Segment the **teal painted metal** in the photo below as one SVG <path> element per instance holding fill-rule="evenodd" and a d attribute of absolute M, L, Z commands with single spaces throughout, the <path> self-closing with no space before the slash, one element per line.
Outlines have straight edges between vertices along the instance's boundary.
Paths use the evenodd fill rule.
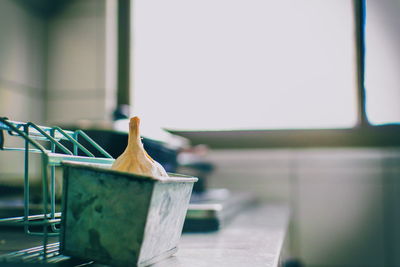
<path fill-rule="evenodd" d="M 62 254 L 78 258 L 114 266 L 147 266 L 167 257 L 176 252 L 191 194 L 193 185 L 198 179 L 194 177 L 170 174 L 170 177 L 150 177 L 80 164 L 65 162 L 64 167 L 64 187 L 60 246 Z"/>
<path fill-rule="evenodd" d="M 7 256 L 0 257 L 0 265 L 11 266 L 20 266 L 18 265 L 27 266 L 25 265 L 31 266 L 30 263 L 34 266 L 42 266 L 41 264 L 39 265 L 35 264 L 38 260 L 43 261 L 44 256 L 43 251 L 44 250 L 43 246 L 37 246 L 39 247 L 34 247 L 27 249 L 22 250 L 5 255 Z M 59 250 L 59 242 L 54 243 L 46 245 L 46 250 L 47 252 L 45 256 L 46 257 L 46 261 L 49 265 L 56 266 L 79 266 L 78 262 L 74 260 L 74 263 L 68 264 L 68 260 L 70 260 L 70 257 L 60 255 Z M 86 266 L 85 262 L 82 262 L 82 266 Z M 14 264 L 9 265 L 8 262 L 12 262 Z"/>
<path fill-rule="evenodd" d="M 39 235 L 43 236 L 43 248 L 38 258 L 41 258 L 43 262 L 47 261 L 48 236 L 59 235 L 60 214 L 56 210 L 56 166 L 61 166 L 62 161 L 66 160 L 76 162 L 97 164 L 104 165 L 111 165 L 115 159 L 81 130 L 75 131 L 64 130 L 59 127 L 54 127 L 40 126 L 30 122 L 25 123 L 21 122 L 12 121 L 6 118 L 0 118 L 0 150 L 7 151 L 20 151 L 24 152 L 24 217 L 0 218 L 0 225 L 23 225 L 25 233 L 31 235 Z M 30 214 L 30 205 L 29 201 L 30 197 L 29 157 L 30 153 L 41 153 L 41 159 L 42 206 L 42 214 L 34 215 Z M 21 147 L 6 147 L 4 140 L 5 132 L 8 136 L 23 139 L 25 144 Z M 94 150 L 104 156 L 102 157 L 97 157 L 78 141 L 79 138 L 90 144 Z M 41 231 L 33 231 L 31 226 L 43 226 Z M 63 144 L 71 144 L 73 148 L 72 151 Z M 79 156 L 78 152 L 82 152 L 85 156 Z M 46 142 L 46 146 L 41 144 Z M 57 152 L 57 149 L 62 152 Z"/>

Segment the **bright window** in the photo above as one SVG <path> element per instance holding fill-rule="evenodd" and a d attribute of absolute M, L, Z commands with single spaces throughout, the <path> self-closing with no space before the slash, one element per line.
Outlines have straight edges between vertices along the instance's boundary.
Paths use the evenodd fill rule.
<path fill-rule="evenodd" d="M 400 46 L 400 2 L 397 0 L 373 0 L 367 1 L 366 46 L 366 95 L 367 113 L 369 120 L 373 124 L 382 124 L 387 123 L 400 122 Z"/>
<path fill-rule="evenodd" d="M 134 113 L 153 123 L 166 128 L 200 130 L 236 129 L 341 128 L 353 127 L 356 123 L 356 73 L 354 13 L 352 1 L 344 0 L 171 0 L 135 0 L 133 6 L 133 39 L 132 68 Z"/>

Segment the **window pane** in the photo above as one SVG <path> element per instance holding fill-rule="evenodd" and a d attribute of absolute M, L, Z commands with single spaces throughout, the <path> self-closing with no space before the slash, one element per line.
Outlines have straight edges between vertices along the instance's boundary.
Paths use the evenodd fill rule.
<path fill-rule="evenodd" d="M 352 127 L 356 121 L 356 99 L 354 27 L 352 1 L 344 0 L 204 0 L 200 1 L 188 0 L 135 0 L 133 7 L 133 59 L 134 111 L 146 120 L 168 128 L 187 129 L 250 129 L 283 128 L 319 128 Z"/>
<path fill-rule="evenodd" d="M 367 111 L 368 117 L 371 123 L 378 124 L 400 122 L 400 48 L 400 1 L 396 0 L 372 0 L 367 2 L 366 44 L 366 89 Z"/>

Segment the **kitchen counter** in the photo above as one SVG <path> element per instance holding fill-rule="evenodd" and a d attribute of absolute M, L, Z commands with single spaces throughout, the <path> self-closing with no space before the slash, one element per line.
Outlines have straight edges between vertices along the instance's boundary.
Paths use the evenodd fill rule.
<path fill-rule="evenodd" d="M 289 210 L 286 206 L 276 205 L 259 205 L 240 212 L 232 221 L 219 231 L 206 233 L 186 233 L 182 235 L 177 252 L 174 256 L 152 265 L 152 267 L 189 267 L 204 267 L 214 266 L 223 267 L 256 266 L 272 267 L 279 266 L 279 262 L 282 257 L 285 238 L 287 234 L 289 219 Z M 11 231 L 4 229 L 0 229 L 0 255 L 20 249 L 39 245 L 37 237 L 27 237 L 20 231 Z M 89 266 L 103 266 L 105 265 L 89 264 Z"/>
<path fill-rule="evenodd" d="M 289 211 L 287 207 L 276 205 L 263 205 L 249 209 L 238 214 L 232 222 L 222 229 L 216 232 L 206 233 L 185 233 L 182 237 L 178 248 L 178 252 L 174 256 L 151 266 L 154 267 L 182 267 L 180 266 L 203 267 L 216 266 L 220 267 L 251 266 L 255 267 L 259 266 L 272 267 L 279 266 L 279 262 L 283 252 L 283 245 L 287 233 L 289 220 Z"/>

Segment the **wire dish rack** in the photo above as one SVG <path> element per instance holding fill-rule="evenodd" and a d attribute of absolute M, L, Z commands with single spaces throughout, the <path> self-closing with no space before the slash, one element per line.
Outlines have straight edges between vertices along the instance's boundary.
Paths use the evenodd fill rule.
<path fill-rule="evenodd" d="M 21 151 L 24 155 L 24 173 L 23 182 L 24 186 L 23 205 L 23 216 L 6 218 L 0 218 L 0 226 L 22 226 L 26 235 L 42 236 L 42 246 L 14 252 L 6 255 L 0 256 L 0 264 L 6 262 L 34 262 L 47 263 L 61 261 L 64 257 L 58 253 L 59 243 L 49 243 L 49 236 L 60 236 L 60 230 L 61 212 L 56 211 L 56 167 L 61 165 L 62 161 L 70 161 L 86 163 L 90 163 L 98 165 L 111 165 L 114 160 L 108 153 L 86 134 L 82 130 L 72 131 L 64 130 L 59 127 L 52 127 L 40 126 L 30 122 L 20 122 L 12 121 L 7 118 L 0 118 L 0 151 Z M 31 179 L 29 169 L 29 155 L 32 153 L 40 153 L 41 187 L 41 206 L 39 214 L 32 214 L 30 199 L 31 195 Z M 6 135 L 9 138 L 17 138 L 23 140 L 20 146 L 13 146 L 7 147 L 5 140 Z"/>

